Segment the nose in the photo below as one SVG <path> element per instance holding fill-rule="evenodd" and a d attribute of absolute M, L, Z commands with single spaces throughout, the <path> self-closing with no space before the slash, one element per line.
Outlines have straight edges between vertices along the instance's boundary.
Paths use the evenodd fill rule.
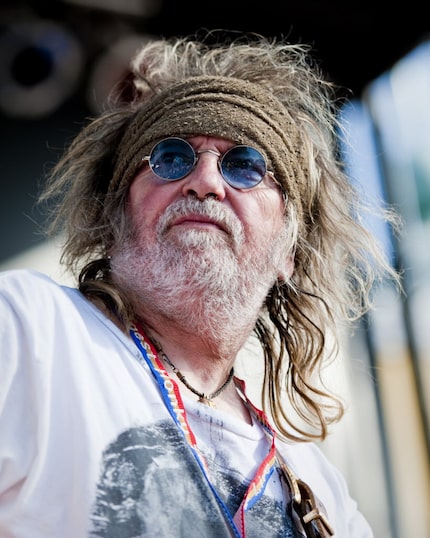
<path fill-rule="evenodd" d="M 213 197 L 220 201 L 224 200 L 226 193 L 225 186 L 225 182 L 219 170 L 218 164 L 221 154 L 214 150 L 202 150 L 197 152 L 198 158 L 197 164 L 191 173 L 187 177 L 183 179 L 183 192 L 184 196 L 192 195 L 202 200 L 209 197 Z"/>

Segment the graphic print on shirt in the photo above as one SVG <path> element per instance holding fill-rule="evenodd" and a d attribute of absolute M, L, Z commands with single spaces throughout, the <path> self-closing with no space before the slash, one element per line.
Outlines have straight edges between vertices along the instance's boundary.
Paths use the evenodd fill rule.
<path fill-rule="evenodd" d="M 181 433 L 171 422 L 165 421 L 143 427 L 133 428 L 122 433 L 104 452 L 100 479 L 98 484 L 95 505 L 93 510 L 91 537 L 108 538 L 124 537 L 137 538 L 226 538 L 234 535 L 195 458 Z M 281 503 L 268 496 L 263 496 L 247 514 L 247 538 L 297 538 L 301 535 L 292 529 L 291 520 Z M 239 506 L 247 487 L 228 467 L 211 469 L 212 480 L 232 515 Z"/>

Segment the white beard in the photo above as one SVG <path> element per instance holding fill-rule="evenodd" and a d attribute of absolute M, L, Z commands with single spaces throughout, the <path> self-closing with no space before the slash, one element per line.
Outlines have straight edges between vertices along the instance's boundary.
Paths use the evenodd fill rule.
<path fill-rule="evenodd" d="M 267 245 L 246 245 L 242 225 L 233 212 L 214 200 L 201 201 L 191 199 L 184 199 L 172 204 L 161 218 L 157 226 L 157 240 L 151 244 L 142 233 L 139 240 L 126 237 L 112 254 L 111 265 L 114 280 L 132 301 L 137 312 L 153 311 L 165 318 L 176 322 L 184 328 L 213 342 L 233 342 L 241 335 L 249 333 L 254 325 L 268 291 L 277 279 L 281 257 L 286 255 L 286 242 L 284 237 L 270 238 Z M 192 212 L 203 214 L 222 224 L 227 233 L 204 230 L 170 230 L 169 224 L 180 215 L 185 215 Z"/>

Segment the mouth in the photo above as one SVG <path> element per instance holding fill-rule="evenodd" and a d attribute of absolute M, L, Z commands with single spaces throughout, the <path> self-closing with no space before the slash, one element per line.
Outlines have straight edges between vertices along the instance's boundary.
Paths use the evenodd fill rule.
<path fill-rule="evenodd" d="M 215 229 L 224 233 L 228 233 L 228 231 L 224 225 L 220 222 L 209 217 L 201 214 L 190 214 L 186 215 L 183 215 L 177 218 L 170 224 L 169 228 L 178 227 L 190 228 L 197 229 Z"/>

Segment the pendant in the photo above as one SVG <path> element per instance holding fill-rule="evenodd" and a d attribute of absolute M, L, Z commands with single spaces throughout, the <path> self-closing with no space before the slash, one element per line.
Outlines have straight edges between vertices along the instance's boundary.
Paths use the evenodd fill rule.
<path fill-rule="evenodd" d="M 203 395 L 200 398 L 199 396 L 198 402 L 202 403 L 210 407 L 215 407 L 215 405 L 207 396 Z"/>

